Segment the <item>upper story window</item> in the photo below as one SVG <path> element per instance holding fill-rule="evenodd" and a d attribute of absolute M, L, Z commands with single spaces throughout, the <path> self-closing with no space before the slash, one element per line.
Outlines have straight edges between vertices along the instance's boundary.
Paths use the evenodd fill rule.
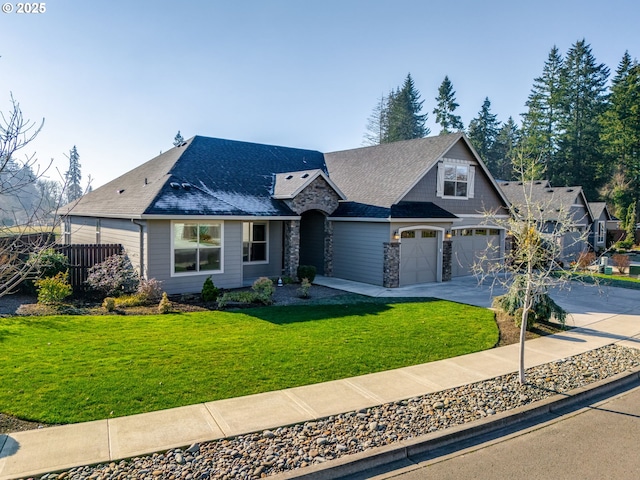
<path fill-rule="evenodd" d="M 173 226 L 173 273 L 192 273 L 199 272 L 212 273 L 222 271 L 222 223 L 183 223 L 175 222 Z"/>
<path fill-rule="evenodd" d="M 597 244 L 598 243 L 604 243 L 605 241 L 606 232 L 605 223 L 604 221 L 598 221 Z"/>
<path fill-rule="evenodd" d="M 267 237 L 267 222 L 243 222 L 243 262 L 247 263 L 254 262 L 267 262 L 267 257 L 268 246 Z"/>
<path fill-rule="evenodd" d="M 444 159 L 444 161 L 438 164 L 437 179 L 437 197 L 464 199 L 475 197 L 474 196 L 475 167 L 468 162 L 460 160 L 450 160 Z"/>

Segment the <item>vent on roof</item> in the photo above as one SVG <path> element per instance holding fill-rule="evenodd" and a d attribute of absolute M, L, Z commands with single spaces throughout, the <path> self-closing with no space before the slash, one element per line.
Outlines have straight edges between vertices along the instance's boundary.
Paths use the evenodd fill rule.
<path fill-rule="evenodd" d="M 536 180 L 535 185 L 540 185 L 543 183 L 541 181 L 537 181 Z"/>
<path fill-rule="evenodd" d="M 571 188 L 570 188 L 565 191 L 569 192 L 573 192 L 575 190 Z"/>
<path fill-rule="evenodd" d="M 192 186 L 190 183 L 186 182 L 184 183 L 182 183 L 182 188 L 186 190 L 190 190 Z"/>
<path fill-rule="evenodd" d="M 549 193 L 553 193 L 555 191 L 552 189 L 547 189 L 546 191 Z"/>
<path fill-rule="evenodd" d="M 184 147 L 186 144 L 187 146 L 187 142 L 183 142 L 183 143 L 178 146 L 180 147 Z"/>
<path fill-rule="evenodd" d="M 301 175 L 301 179 L 302 178 L 304 179 L 309 177 L 309 174 L 307 173 L 303 173 L 305 174 Z"/>
<path fill-rule="evenodd" d="M 523 182 L 518 182 L 518 185 L 521 185 L 519 186 L 523 185 Z"/>
<path fill-rule="evenodd" d="M 144 184 L 145 186 L 148 185 L 148 179 L 146 176 L 144 179 Z"/>
<path fill-rule="evenodd" d="M 178 189 L 180 188 L 180 184 L 176 182 L 171 182 L 170 185 L 170 187 L 174 189 Z"/>
<path fill-rule="evenodd" d="M 287 180 L 289 180 L 293 178 L 293 175 L 288 175 L 284 178 Z"/>
<path fill-rule="evenodd" d="M 120 194 L 124 193 L 125 190 L 123 189 L 119 189 L 118 188 L 117 193 Z"/>

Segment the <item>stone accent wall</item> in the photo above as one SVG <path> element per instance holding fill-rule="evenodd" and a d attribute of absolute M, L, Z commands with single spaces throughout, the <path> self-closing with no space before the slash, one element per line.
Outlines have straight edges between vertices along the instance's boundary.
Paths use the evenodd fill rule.
<path fill-rule="evenodd" d="M 285 233 L 284 238 L 284 275 L 296 279 L 297 273 L 297 269 L 299 265 L 300 229 L 300 220 L 291 220 L 284 222 Z"/>
<path fill-rule="evenodd" d="M 443 253 L 442 270 L 442 282 L 449 281 L 452 279 L 452 260 L 453 262 L 452 253 L 452 241 L 449 239 L 444 239 L 442 246 Z"/>
<path fill-rule="evenodd" d="M 322 177 L 318 177 L 305 188 L 293 199 L 284 200 L 287 205 L 297 214 L 301 214 L 306 211 L 313 210 L 318 210 L 323 212 L 328 215 L 332 214 L 338 207 L 339 197 L 335 191 Z"/>
<path fill-rule="evenodd" d="M 333 277 L 333 222 L 326 218 L 325 219 L 325 227 L 324 250 L 324 275 L 328 277 Z"/>
<path fill-rule="evenodd" d="M 384 242 L 384 257 L 383 286 L 386 288 L 395 288 L 399 287 L 400 263 L 400 243 L 396 242 Z"/>

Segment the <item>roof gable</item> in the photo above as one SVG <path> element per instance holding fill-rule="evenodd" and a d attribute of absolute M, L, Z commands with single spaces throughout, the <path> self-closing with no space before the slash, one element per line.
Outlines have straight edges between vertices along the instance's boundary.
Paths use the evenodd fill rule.
<path fill-rule="evenodd" d="M 322 170 L 317 169 L 315 170 L 309 170 L 294 172 L 279 173 L 275 175 L 275 183 L 274 187 L 273 198 L 278 199 L 293 199 L 317 178 L 321 176 L 327 183 L 338 195 L 341 200 L 346 200 L 346 197 L 334 183 Z"/>

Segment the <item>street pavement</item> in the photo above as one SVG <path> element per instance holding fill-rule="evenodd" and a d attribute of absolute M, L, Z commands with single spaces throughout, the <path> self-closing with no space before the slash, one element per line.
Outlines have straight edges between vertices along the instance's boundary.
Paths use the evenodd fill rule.
<path fill-rule="evenodd" d="M 543 480 L 640 479 L 640 456 L 638 449 L 640 442 L 640 386 L 613 397 L 587 406 L 579 410 L 552 418 L 544 423 L 450 454 L 445 454 L 435 459 L 422 461 L 418 458 L 413 459 L 415 464 L 389 472 L 390 466 L 385 467 L 388 473 L 378 474 L 374 471 L 356 478 L 411 480 L 435 479 L 442 480 L 479 480 L 514 479 Z"/>

